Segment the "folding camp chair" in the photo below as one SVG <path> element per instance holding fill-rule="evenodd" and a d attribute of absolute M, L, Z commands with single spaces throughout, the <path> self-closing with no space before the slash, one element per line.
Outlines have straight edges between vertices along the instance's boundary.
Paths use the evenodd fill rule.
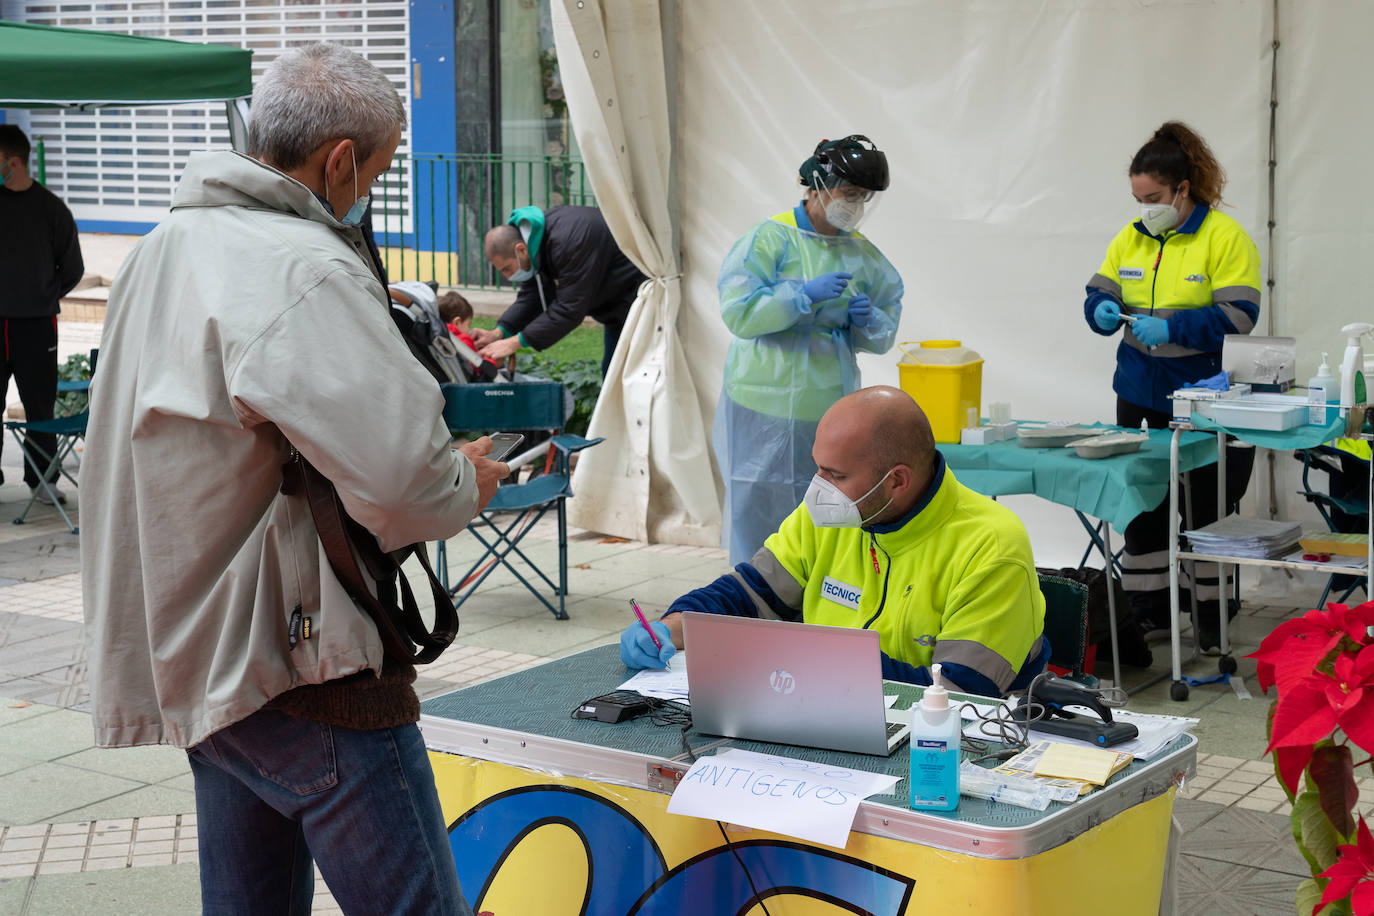
<path fill-rule="evenodd" d="M 1095 689 L 1099 680 L 1085 670 L 1089 644 L 1088 622 L 1089 592 L 1084 583 L 1062 577 L 1039 574 L 1038 579 L 1045 602 L 1044 634 L 1051 647 L 1050 665 L 1065 678 Z"/>
<path fill-rule="evenodd" d="M 76 488 L 77 482 L 63 464 L 70 456 L 79 467 L 79 459 L 74 448 L 85 436 L 89 413 L 87 409 L 71 416 L 39 421 L 6 421 L 4 425 L 14 438 L 26 463 L 39 477 L 39 486 L 34 489 L 22 512 L 13 520 L 13 524 L 23 524 L 41 492 L 47 495 L 74 535 L 79 531 L 58 497 L 53 484 L 58 476 L 64 477 Z M 55 448 L 51 454 L 30 439 L 27 449 L 24 444 L 30 433 L 49 434 L 55 436 Z M 90 381 L 58 381 L 58 392 L 88 390 Z M 37 452 L 38 459 L 30 452 Z"/>
<path fill-rule="evenodd" d="M 1323 446 L 1295 450 L 1294 457 L 1303 463 L 1300 495 L 1317 509 L 1330 532 L 1367 533 L 1369 524 L 1367 483 L 1368 465 L 1361 459 L 1330 446 Z M 1337 602 L 1344 603 L 1356 589 L 1365 589 L 1365 576 L 1334 574 L 1329 576 L 1317 606 L 1325 608 L 1328 596 L 1335 590 L 1342 590 Z M 1310 479 L 1313 469 L 1328 474 L 1327 492 L 1320 492 Z"/>
<path fill-rule="evenodd" d="M 601 441 L 561 432 L 566 414 L 562 383 L 540 381 L 507 383 L 442 385 L 445 398 L 444 418 L 451 432 L 514 430 L 547 430 L 553 432 L 543 474 L 525 483 L 501 485 L 491 503 L 466 528 L 484 547 L 483 553 L 453 585 L 449 584 L 446 543 L 439 541 L 435 565 L 441 582 L 460 607 L 496 568 L 503 565 L 558 619 L 569 619 L 564 606 L 567 589 L 567 528 L 565 500 L 573 495 L 570 484 L 570 455 Z M 520 541 L 550 509 L 555 510 L 558 523 L 558 579 L 557 584 L 519 547 Z M 539 580 L 558 598 L 556 608 L 540 587 Z M 534 575 L 527 577 L 513 562 L 517 557 Z"/>

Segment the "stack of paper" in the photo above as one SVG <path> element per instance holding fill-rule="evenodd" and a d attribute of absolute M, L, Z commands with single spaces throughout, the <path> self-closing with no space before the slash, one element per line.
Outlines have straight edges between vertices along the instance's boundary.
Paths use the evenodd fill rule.
<path fill-rule="evenodd" d="M 999 773 L 1024 778 L 1029 777 L 1056 790 L 1064 792 L 1065 796 L 1055 800 L 1069 800 L 1092 791 L 1094 787 L 1102 785 L 1113 775 L 1126 767 L 1133 758 L 1131 754 L 1085 746 L 1077 746 L 1056 741 L 1040 740 L 995 770 Z"/>
<path fill-rule="evenodd" d="M 1194 552 L 1219 555 L 1268 559 L 1280 557 L 1289 552 L 1296 546 L 1302 533 L 1301 523 L 1248 518 L 1237 516 L 1229 516 L 1197 530 L 1185 531 Z"/>
<path fill-rule="evenodd" d="M 653 697 L 687 703 L 689 694 L 686 658 L 686 653 L 684 649 L 673 655 L 665 669 L 642 669 L 616 689 L 636 691 L 647 697 Z"/>
<path fill-rule="evenodd" d="M 1051 741 L 1037 742 L 1036 748 L 1045 745 L 1034 770 L 1034 775 L 1053 778 L 1076 780 L 1096 786 L 1104 786 L 1112 775 L 1125 768 L 1132 759 L 1132 755 L 1103 749 L 1078 746 Z"/>

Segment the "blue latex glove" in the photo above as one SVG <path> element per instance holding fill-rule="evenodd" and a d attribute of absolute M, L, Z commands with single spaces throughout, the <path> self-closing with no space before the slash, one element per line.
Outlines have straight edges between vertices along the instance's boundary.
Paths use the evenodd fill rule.
<path fill-rule="evenodd" d="M 819 276 L 803 284 L 803 293 L 814 303 L 823 302 L 838 297 L 844 290 L 848 282 L 852 277 L 852 273 L 842 272 L 834 272 Z"/>
<path fill-rule="evenodd" d="M 669 659 L 678 651 L 674 647 L 668 626 L 660 621 L 654 621 L 650 625 L 662 644 L 662 648 L 656 648 L 647 630 L 636 621 L 623 632 L 620 641 L 620 657 L 626 667 L 639 669 L 646 668 L 666 668 Z"/>
<path fill-rule="evenodd" d="M 1137 318 L 1133 326 L 1132 330 L 1137 339 L 1147 347 L 1153 347 L 1169 342 L 1169 328 L 1165 319 L 1147 316 Z"/>
<path fill-rule="evenodd" d="M 1221 391 L 1226 391 L 1230 388 L 1229 373 L 1222 371 L 1216 375 L 1196 381 L 1184 387 L 1186 388 L 1207 389 Z"/>
<path fill-rule="evenodd" d="M 1120 307 L 1118 303 L 1112 300 L 1105 300 L 1095 307 L 1093 318 L 1098 328 L 1104 331 L 1113 331 L 1120 323 Z"/>
<path fill-rule="evenodd" d="M 870 299 L 866 294 L 858 293 L 851 298 L 848 304 L 848 317 L 850 325 L 856 327 L 867 327 L 872 320 L 873 310 Z"/>

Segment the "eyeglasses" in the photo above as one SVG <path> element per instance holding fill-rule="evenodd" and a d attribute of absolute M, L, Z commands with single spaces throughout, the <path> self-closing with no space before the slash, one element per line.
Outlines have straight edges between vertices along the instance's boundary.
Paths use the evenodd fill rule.
<path fill-rule="evenodd" d="M 831 198 L 840 198 L 850 202 L 866 202 L 872 199 L 875 192 L 859 187 L 850 185 L 827 189 L 827 192 Z"/>

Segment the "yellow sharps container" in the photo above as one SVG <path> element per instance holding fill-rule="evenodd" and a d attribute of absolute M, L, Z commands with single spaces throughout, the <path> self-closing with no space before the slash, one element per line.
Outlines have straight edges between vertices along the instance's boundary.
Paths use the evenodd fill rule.
<path fill-rule="evenodd" d="M 900 387 L 915 400 L 929 418 L 936 443 L 959 443 L 961 428 L 978 426 L 980 414 L 982 358 L 973 350 L 963 346 L 959 340 L 928 340 L 917 342 L 911 341 L 898 344 L 904 356 L 898 363 Z"/>

